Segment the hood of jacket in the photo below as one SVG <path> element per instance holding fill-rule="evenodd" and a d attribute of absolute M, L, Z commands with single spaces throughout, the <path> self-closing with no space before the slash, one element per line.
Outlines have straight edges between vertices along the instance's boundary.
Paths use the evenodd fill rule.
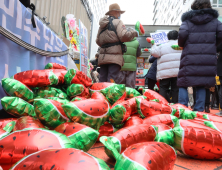
<path fill-rule="evenodd" d="M 203 24 L 205 24 L 213 20 L 214 19 L 219 17 L 219 14 L 217 10 L 213 9 L 209 9 L 211 8 L 207 9 L 195 10 L 192 10 L 187 12 L 183 14 L 181 19 L 182 21 L 183 22 L 187 20 L 190 20 L 192 23 L 200 25 Z"/>
<path fill-rule="evenodd" d="M 101 18 L 99 22 L 100 28 L 104 29 L 106 27 L 108 27 L 106 26 L 110 23 L 109 22 L 108 16 L 103 16 L 105 17 Z"/>

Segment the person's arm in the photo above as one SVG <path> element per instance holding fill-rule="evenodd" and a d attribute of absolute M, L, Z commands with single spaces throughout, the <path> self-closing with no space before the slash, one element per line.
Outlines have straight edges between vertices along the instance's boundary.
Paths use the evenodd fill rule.
<path fill-rule="evenodd" d="M 149 63 L 153 63 L 156 59 L 155 57 L 151 56 L 149 59 Z"/>
<path fill-rule="evenodd" d="M 141 55 L 142 54 L 140 44 L 137 49 L 137 52 L 136 57 L 140 57 Z"/>
<path fill-rule="evenodd" d="M 187 40 L 189 34 L 188 29 L 188 25 L 186 21 L 184 22 L 183 22 L 179 30 L 178 43 L 178 44 L 180 47 L 184 47 L 185 44 Z"/>
<path fill-rule="evenodd" d="M 160 58 L 161 56 L 161 50 L 162 46 L 159 46 L 153 45 L 151 49 L 151 55 L 156 58 Z"/>
<path fill-rule="evenodd" d="M 99 40 L 100 34 L 102 30 L 101 31 L 100 27 L 97 34 L 96 43 L 99 47 L 103 46 L 99 43 Z"/>
<path fill-rule="evenodd" d="M 220 21 L 216 21 L 218 22 L 216 36 L 216 44 L 219 45 L 222 43 L 222 23 Z"/>
<path fill-rule="evenodd" d="M 121 42 L 128 42 L 133 40 L 135 38 L 133 37 L 138 37 L 138 35 L 137 31 L 128 29 L 128 31 L 125 26 L 121 20 L 120 19 L 116 29 L 118 37 L 119 38 Z"/>

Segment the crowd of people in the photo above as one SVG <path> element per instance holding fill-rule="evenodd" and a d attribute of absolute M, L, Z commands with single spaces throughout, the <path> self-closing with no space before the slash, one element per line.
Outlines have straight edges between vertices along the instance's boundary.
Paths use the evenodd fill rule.
<path fill-rule="evenodd" d="M 222 82 L 222 24 L 218 19 L 219 15 L 218 11 L 212 8 L 210 0 L 194 0 L 190 10 L 182 15 L 182 24 L 180 27 L 179 32 L 175 30 L 168 32 L 168 42 L 160 45 L 152 45 L 151 52 L 151 56 L 148 62 L 153 63 L 146 76 L 145 76 L 148 80 L 148 88 L 152 90 L 158 81 L 160 88 L 159 93 L 170 102 L 184 104 L 182 105 L 188 106 L 189 99 L 188 94 L 188 87 L 192 87 L 194 96 L 194 111 L 204 111 L 209 112 L 210 98 L 210 92 L 213 92 L 218 91 L 220 104 L 222 107 L 222 88 L 218 88 L 218 86 L 212 90 L 216 83 L 215 76 L 219 76 L 220 81 Z M 100 19 L 100 26 L 97 37 L 96 42 L 100 49 L 97 55 L 95 65 L 100 67 L 100 73 L 99 82 L 114 82 L 118 84 L 126 84 L 127 87 L 135 88 L 136 73 L 137 65 L 137 59 L 141 54 L 141 49 L 139 43 L 136 38 L 139 36 L 139 32 L 131 28 L 126 28 L 120 18 L 124 11 L 121 10 L 119 4 L 111 4 L 106 16 Z M 177 44 L 184 49 L 182 50 L 175 50 L 170 46 Z M 214 106 L 219 104 L 217 101 Z"/>

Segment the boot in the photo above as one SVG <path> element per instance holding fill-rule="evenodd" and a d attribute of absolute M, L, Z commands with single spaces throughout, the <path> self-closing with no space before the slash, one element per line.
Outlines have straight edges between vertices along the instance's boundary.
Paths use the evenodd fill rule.
<path fill-rule="evenodd" d="M 206 113 L 210 113 L 210 111 L 209 106 L 205 106 L 205 111 Z"/>
<path fill-rule="evenodd" d="M 219 108 L 220 107 L 216 104 L 213 104 L 211 108 L 213 110 L 218 110 Z"/>

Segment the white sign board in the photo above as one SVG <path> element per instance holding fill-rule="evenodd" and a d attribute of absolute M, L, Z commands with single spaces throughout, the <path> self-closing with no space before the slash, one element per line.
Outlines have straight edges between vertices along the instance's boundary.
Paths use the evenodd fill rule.
<path fill-rule="evenodd" d="M 167 34 L 164 32 L 161 32 L 157 33 L 150 33 L 152 39 L 154 40 L 156 45 L 163 44 L 167 42 L 168 42 Z"/>

